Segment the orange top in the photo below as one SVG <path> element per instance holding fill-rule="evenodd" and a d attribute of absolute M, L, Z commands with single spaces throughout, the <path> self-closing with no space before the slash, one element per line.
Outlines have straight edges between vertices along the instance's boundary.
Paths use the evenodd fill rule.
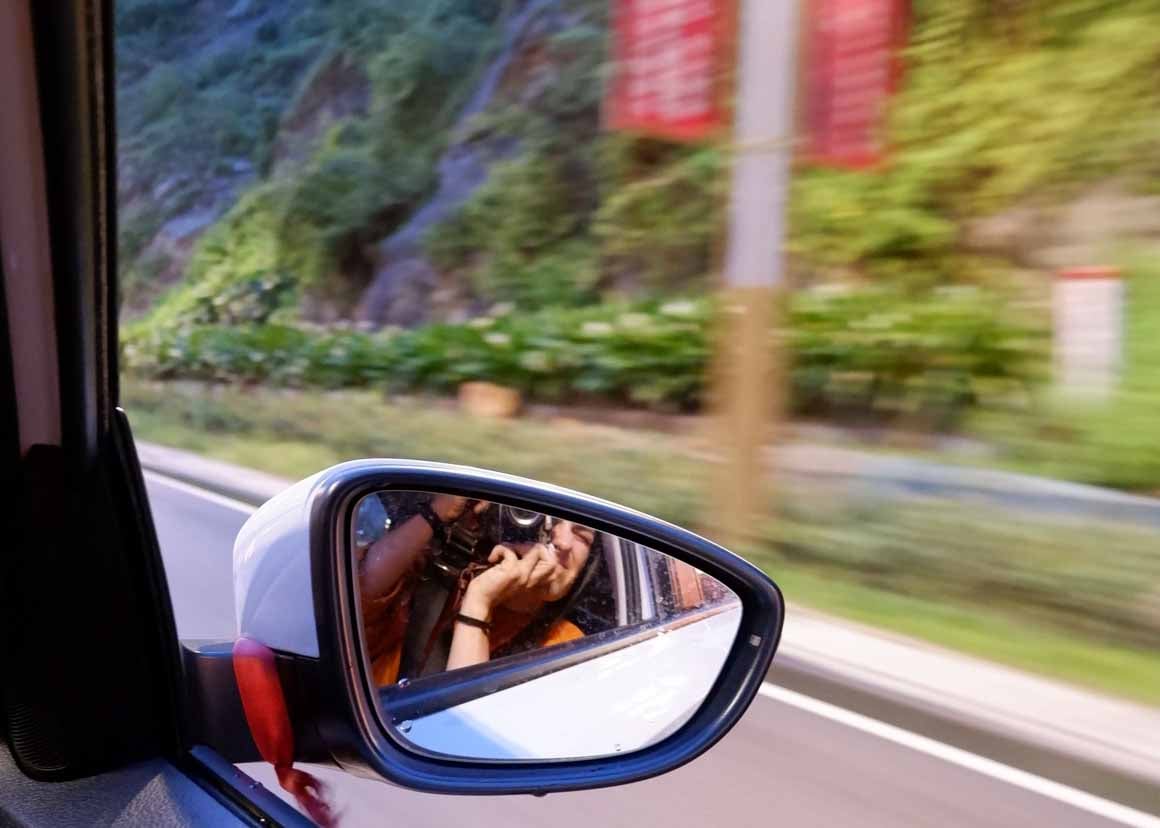
<path fill-rule="evenodd" d="M 559 620 L 552 625 L 548 630 L 541 644 L 542 648 L 578 639 L 583 637 L 584 633 L 578 626 L 571 622 L 566 620 Z"/>
<path fill-rule="evenodd" d="M 404 589 L 406 579 L 401 579 L 400 583 L 386 596 L 368 601 L 364 605 L 363 619 L 369 658 L 371 662 L 373 678 L 378 686 L 395 683 L 399 669 L 406 626 L 410 617 L 410 589 Z"/>

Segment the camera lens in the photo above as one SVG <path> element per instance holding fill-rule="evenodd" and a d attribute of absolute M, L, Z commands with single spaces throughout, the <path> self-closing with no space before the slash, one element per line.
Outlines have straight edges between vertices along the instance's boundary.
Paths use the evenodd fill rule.
<path fill-rule="evenodd" d="M 523 529 L 531 529 L 537 527 L 544 521 L 544 514 L 535 511 L 520 509 L 514 507 L 504 506 L 504 518 L 513 524 Z"/>

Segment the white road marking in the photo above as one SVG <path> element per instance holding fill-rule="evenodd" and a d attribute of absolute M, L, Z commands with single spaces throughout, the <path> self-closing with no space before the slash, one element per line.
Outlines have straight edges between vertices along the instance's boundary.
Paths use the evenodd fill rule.
<path fill-rule="evenodd" d="M 802 694 L 765 682 L 758 691 L 761 696 L 790 705 L 838 723 L 959 766 L 1115 822 L 1135 828 L 1160 828 L 1160 818 L 1022 770 L 1004 764 Z M 247 515 L 257 510 L 254 506 L 195 486 L 157 472 L 146 470 L 145 476 L 155 482 Z"/>
<path fill-rule="evenodd" d="M 880 721 L 766 682 L 762 684 L 759 694 L 894 743 L 923 753 L 1118 823 L 1139 828 L 1160 828 L 1160 818 L 1018 769 Z"/>
<path fill-rule="evenodd" d="M 250 504 L 189 484 L 185 482 L 151 470 L 144 470 L 144 475 L 147 480 L 213 503 L 248 516 L 253 514 L 258 508 Z"/>

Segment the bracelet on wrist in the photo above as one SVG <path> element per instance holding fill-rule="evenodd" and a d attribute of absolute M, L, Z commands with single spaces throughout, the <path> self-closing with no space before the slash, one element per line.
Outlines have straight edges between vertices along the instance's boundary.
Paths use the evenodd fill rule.
<path fill-rule="evenodd" d="M 479 619 L 459 612 L 456 616 L 456 620 L 461 623 L 483 630 L 485 633 L 490 634 L 492 626 L 490 622 Z"/>
<path fill-rule="evenodd" d="M 442 535 L 446 529 L 446 524 L 434 510 L 429 503 L 423 503 L 418 508 L 417 513 L 430 527 L 433 533 L 437 536 Z"/>

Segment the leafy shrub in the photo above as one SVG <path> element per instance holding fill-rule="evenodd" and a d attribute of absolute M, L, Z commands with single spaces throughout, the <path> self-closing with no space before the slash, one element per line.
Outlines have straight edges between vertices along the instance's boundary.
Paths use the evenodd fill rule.
<path fill-rule="evenodd" d="M 469 124 L 477 152 L 496 151 L 501 159 L 490 165 L 487 180 L 452 217 L 435 227 L 426 240 L 427 251 L 436 264 L 474 296 L 490 302 L 511 301 L 526 309 L 591 303 L 604 271 L 590 224 L 599 203 L 597 149 L 601 143 L 599 110 L 607 29 L 589 22 L 579 22 L 537 44 L 541 54 L 534 65 L 520 70 L 529 73 L 516 101 L 502 91 L 497 102 Z M 516 147 L 519 155 L 508 157 Z"/>
<path fill-rule="evenodd" d="M 285 258 L 283 219 L 281 210 L 282 194 L 276 186 L 251 191 L 220 221 L 198 239 L 187 267 L 187 279 L 164 296 L 150 316 L 148 324 L 162 329 L 186 325 L 263 323 L 280 307 L 293 300 L 298 284 Z"/>
<path fill-rule="evenodd" d="M 869 411 L 907 417 L 917 416 L 934 425 L 951 425 L 963 411 L 1008 399 L 1024 399 L 1043 374 L 1039 357 L 1044 343 L 1037 330 L 1012 322 L 1000 298 L 973 288 L 945 288 L 919 299 L 894 290 L 806 292 L 797 296 L 792 306 L 790 335 L 793 351 L 794 406 L 798 411 L 811 414 L 859 413 Z"/>
<path fill-rule="evenodd" d="M 714 244 L 722 237 L 728 170 L 720 150 L 712 148 L 689 149 L 669 147 L 654 141 L 615 138 L 605 143 L 601 158 L 605 196 L 593 218 L 595 236 L 599 240 L 612 270 L 636 273 L 643 284 L 653 289 L 690 284 L 691 280 L 704 278 L 711 270 Z"/>
<path fill-rule="evenodd" d="M 683 300 L 639 306 L 610 305 L 515 314 L 509 307 L 463 324 L 439 324 L 402 332 L 317 331 L 277 325 L 224 327 L 196 324 L 164 328 L 149 322 L 125 329 L 125 368 L 143 375 L 233 381 L 263 381 L 296 386 L 358 386 L 384 383 L 395 390 L 453 391 L 463 381 L 486 380 L 518 388 L 533 399 L 594 398 L 648 407 L 694 409 L 702 405 L 707 379 L 713 309 L 708 301 Z M 916 417 L 939 426 L 952 426 L 965 411 L 1018 401 L 1041 375 L 1040 344 L 1035 329 L 999 314 L 994 301 L 973 291 L 941 293 L 922 299 L 904 298 L 886 291 L 805 295 L 793 302 L 789 322 L 793 400 L 798 411 L 821 414 L 851 413 L 878 418 Z"/>
<path fill-rule="evenodd" d="M 391 225 L 380 220 L 383 216 L 399 217 L 430 185 L 430 167 L 413 156 L 386 167 L 376 155 L 372 146 L 360 142 L 350 146 L 331 140 L 288 182 L 285 215 L 288 227 L 282 238 L 286 258 L 295 260 L 300 281 L 320 286 L 337 266 L 344 250 L 383 233 Z"/>
<path fill-rule="evenodd" d="M 375 110 L 372 116 L 376 129 L 388 135 L 402 135 L 412 141 L 430 141 L 442 136 L 461 104 L 478 63 L 491 41 L 489 28 L 469 16 L 439 14 L 448 2 L 419 4 L 418 9 L 403 16 L 400 8 L 399 30 L 380 43 L 367 64 L 376 99 Z"/>

